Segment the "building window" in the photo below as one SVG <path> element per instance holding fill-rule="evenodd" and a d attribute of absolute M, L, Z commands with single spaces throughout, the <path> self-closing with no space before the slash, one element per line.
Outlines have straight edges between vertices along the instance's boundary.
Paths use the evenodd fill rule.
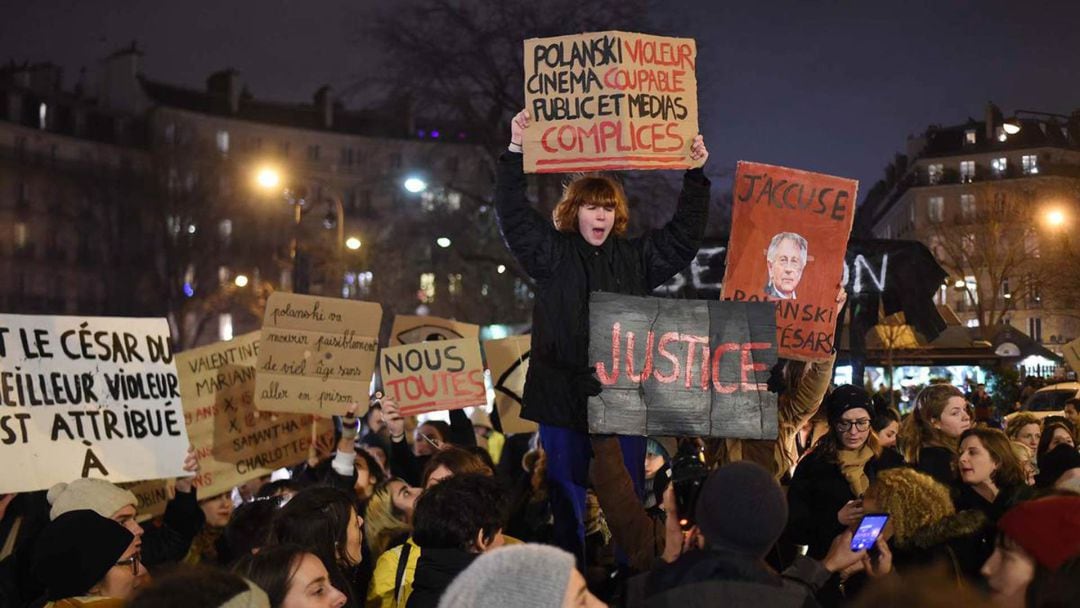
<path fill-rule="evenodd" d="M 47 128 L 48 108 L 46 103 L 40 103 L 38 111 L 38 123 L 39 129 L 44 130 Z"/>
<path fill-rule="evenodd" d="M 991 160 L 991 168 L 995 177 L 1004 177 L 1007 170 L 1007 157 L 1000 157 Z"/>
<path fill-rule="evenodd" d="M 226 154 L 229 152 L 229 131 L 221 130 L 216 132 L 216 144 L 218 149 L 221 153 Z"/>
<path fill-rule="evenodd" d="M 1005 131 L 1003 126 L 997 126 L 995 129 L 995 135 L 996 139 L 1000 142 L 1005 142 L 1009 136 Z"/>
<path fill-rule="evenodd" d="M 451 273 L 448 277 L 448 292 L 453 297 L 460 295 L 462 291 L 462 284 L 463 278 L 461 273 Z"/>
<path fill-rule="evenodd" d="M 938 163 L 936 164 L 931 164 L 927 166 L 928 182 L 931 185 L 935 185 L 941 183 L 943 175 L 943 164 Z"/>
<path fill-rule="evenodd" d="M 969 129 L 965 131 L 965 145 L 976 145 L 976 129 Z"/>
<path fill-rule="evenodd" d="M 978 302 L 978 298 L 977 283 L 975 277 L 970 275 L 965 277 L 964 282 L 965 286 L 964 293 L 964 305 L 970 308 L 975 306 Z"/>
<path fill-rule="evenodd" d="M 1024 235 L 1024 253 L 1030 257 L 1040 257 L 1040 249 L 1038 236 L 1034 230 L 1028 229 Z"/>
<path fill-rule="evenodd" d="M 938 291 L 938 305 L 948 305 L 948 294 L 949 286 L 947 280 L 946 283 L 942 284 Z"/>
<path fill-rule="evenodd" d="M 233 339 L 233 326 L 231 313 L 223 313 L 219 315 L 219 340 L 225 341 Z"/>
<path fill-rule="evenodd" d="M 1026 280 L 1028 291 L 1028 305 L 1033 308 L 1041 306 L 1041 283 L 1036 279 L 1032 273 L 1027 273 Z"/>
<path fill-rule="evenodd" d="M 975 175 L 975 163 L 972 159 L 967 161 L 961 161 L 960 166 L 960 179 L 961 183 L 970 183 L 974 181 Z"/>
<path fill-rule="evenodd" d="M 233 227 L 230 219 L 224 219 L 219 222 L 219 234 L 221 239 L 224 244 L 228 244 L 230 241 Z"/>
<path fill-rule="evenodd" d="M 14 236 L 13 243 L 16 250 L 17 251 L 23 250 L 27 245 L 28 241 L 28 230 L 26 222 L 17 222 L 14 226 Z"/>
<path fill-rule="evenodd" d="M 1003 277 L 1001 281 L 1001 291 L 1000 296 L 1005 299 L 1011 299 L 1012 296 L 1011 291 L 1009 279 L 1008 277 Z"/>
<path fill-rule="evenodd" d="M 942 223 L 944 216 L 944 199 L 940 196 L 934 196 L 928 198 L 928 216 L 931 223 Z"/>
<path fill-rule="evenodd" d="M 320 155 L 320 146 L 316 145 L 309 145 L 307 148 L 307 160 L 311 162 L 315 162 L 319 161 Z"/>
<path fill-rule="evenodd" d="M 1042 325 L 1041 318 L 1037 317 L 1032 317 L 1028 319 L 1028 333 L 1031 338 L 1037 342 L 1042 342 Z"/>
<path fill-rule="evenodd" d="M 964 221 L 971 221 L 975 219 L 976 213 L 975 196 L 972 194 L 961 194 L 960 198 L 961 214 Z"/>
<path fill-rule="evenodd" d="M 435 273 L 422 273 L 420 276 L 420 280 L 419 299 L 423 302 L 433 302 L 436 295 L 436 288 Z"/>
<path fill-rule="evenodd" d="M 1034 175 L 1039 173 L 1038 163 L 1038 159 L 1037 155 L 1022 155 L 1022 170 L 1024 175 Z"/>

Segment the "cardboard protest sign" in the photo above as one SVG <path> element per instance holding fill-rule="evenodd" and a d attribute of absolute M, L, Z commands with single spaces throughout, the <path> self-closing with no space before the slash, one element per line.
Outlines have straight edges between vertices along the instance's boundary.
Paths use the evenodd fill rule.
<path fill-rule="evenodd" d="M 347 404 L 355 402 L 362 405 L 357 411 L 358 417 L 366 413 L 371 379 L 375 364 L 382 310 L 379 304 L 349 300 L 276 292 L 270 296 L 267 303 L 257 364 L 255 404 L 258 410 L 313 414 L 325 417 L 342 413 Z"/>
<path fill-rule="evenodd" d="M 409 416 L 432 411 L 454 409 L 487 404 L 487 399 L 484 372 L 478 341 L 474 339 L 442 340 L 385 348 L 380 353 L 381 376 L 386 395 L 397 403 L 403 415 Z"/>
<path fill-rule="evenodd" d="M 167 321 L 160 319 L 12 315 L 0 314 L 0 447 L 0 493 L 34 491 L 86 476 L 121 482 L 187 475 L 182 469 L 188 445 Z"/>
<path fill-rule="evenodd" d="M 521 405 L 531 349 L 531 336 L 525 335 L 483 342 L 483 348 L 495 393 L 495 404 L 503 434 L 523 433 L 531 433 L 538 430 L 537 423 L 521 418 Z"/>
<path fill-rule="evenodd" d="M 270 474 L 275 469 L 300 463 L 306 459 L 314 436 L 325 441 L 334 441 L 331 419 L 303 415 L 256 411 L 254 404 L 256 385 L 256 364 L 261 345 L 259 332 L 253 332 L 228 340 L 177 354 L 177 366 L 189 437 L 199 459 L 200 471 L 195 483 L 200 495 L 206 497 L 216 495 L 250 479 Z"/>
<path fill-rule="evenodd" d="M 121 487 L 130 491 L 136 496 L 138 502 L 136 506 L 137 510 L 136 519 L 141 522 L 163 515 L 166 509 L 168 501 L 175 495 L 175 479 L 156 479 L 136 482 L 117 484 Z"/>
<path fill-rule="evenodd" d="M 395 346 L 437 340 L 449 340 L 467 338 L 478 338 L 480 329 L 478 325 L 463 323 L 444 318 L 426 316 L 395 315 L 390 335 L 389 346 Z"/>
<path fill-rule="evenodd" d="M 836 302 L 842 279 L 845 252 L 854 217 L 858 181 L 781 167 L 739 161 L 735 178 L 732 227 L 721 300 L 775 302 L 779 357 L 808 361 L 826 360 L 832 352 L 838 306 Z"/>
<path fill-rule="evenodd" d="M 1080 374 L 1080 339 L 1076 339 L 1066 344 L 1063 348 L 1063 354 L 1070 369 Z"/>
<path fill-rule="evenodd" d="M 696 66 L 697 56 L 695 40 L 613 31 L 527 40 L 524 44 L 525 100 L 533 122 L 524 134 L 524 171 L 534 173 L 601 170 L 690 168 L 702 164 L 689 158 L 690 147 L 698 129 Z"/>
<path fill-rule="evenodd" d="M 730 302 L 663 299 L 594 292 L 590 297 L 590 364 L 595 366 L 603 391 L 588 401 L 589 428 L 591 433 L 774 439 L 778 433 L 777 395 L 766 390 L 770 370 L 777 360 L 774 308 L 768 303 Z"/>

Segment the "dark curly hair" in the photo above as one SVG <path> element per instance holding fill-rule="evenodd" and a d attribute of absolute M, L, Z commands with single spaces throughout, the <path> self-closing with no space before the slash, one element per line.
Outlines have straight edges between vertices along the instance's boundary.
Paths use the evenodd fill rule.
<path fill-rule="evenodd" d="M 413 519 L 413 538 L 417 545 L 423 548 L 459 549 L 477 553 L 476 541 L 478 536 L 482 534 L 485 543 L 490 543 L 504 527 L 507 519 L 505 494 L 497 481 L 488 476 L 473 474 L 455 475 L 425 491 L 418 500 Z"/>

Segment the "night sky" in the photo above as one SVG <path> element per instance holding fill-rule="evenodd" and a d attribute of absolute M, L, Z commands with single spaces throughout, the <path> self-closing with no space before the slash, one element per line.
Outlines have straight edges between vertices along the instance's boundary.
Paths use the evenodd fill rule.
<path fill-rule="evenodd" d="M 858 178 L 865 193 L 895 153 L 904 149 L 907 136 L 935 123 L 946 125 L 982 118 L 986 102 L 993 99 L 1007 115 L 1019 108 L 1067 114 L 1080 106 L 1080 2 L 933 1 L 810 1 L 654 0 L 653 32 L 697 38 L 699 46 L 699 98 L 703 129 L 712 154 L 711 171 L 731 171 L 736 160 L 755 160 Z M 201 88 L 210 72 L 227 67 L 237 68 L 255 97 L 286 101 L 308 101 L 319 86 L 327 82 L 340 92 L 355 84 L 373 54 L 356 36 L 371 4 L 355 0 L 184 0 L 0 0 L 0 60 L 52 61 L 65 67 L 65 86 L 72 86 L 81 65 L 92 69 L 98 59 L 136 39 L 145 52 L 144 72 L 152 78 Z M 362 98 L 361 94 L 346 101 L 354 107 Z"/>

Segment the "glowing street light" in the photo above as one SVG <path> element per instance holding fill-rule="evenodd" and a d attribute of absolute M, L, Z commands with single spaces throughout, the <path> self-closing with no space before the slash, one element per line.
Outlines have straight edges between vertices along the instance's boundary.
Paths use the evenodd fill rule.
<path fill-rule="evenodd" d="M 496 270 L 498 274 L 503 274 L 506 270 L 506 266 L 501 264 L 499 265 L 498 265 Z"/>
<path fill-rule="evenodd" d="M 249 280 L 247 276 L 243 274 L 238 274 L 234 280 L 234 284 L 238 287 L 242 288 L 248 285 Z"/>
<path fill-rule="evenodd" d="M 281 183 L 281 175 L 277 170 L 271 167 L 262 167 L 257 173 L 256 178 L 256 182 L 259 187 L 266 190 L 272 190 L 278 188 Z"/>
<path fill-rule="evenodd" d="M 436 240 L 436 244 L 441 248 L 446 248 L 450 247 L 452 243 L 450 238 L 445 237 L 440 237 Z"/>
<path fill-rule="evenodd" d="M 354 236 L 348 238 L 345 242 L 345 246 L 349 249 L 354 251 L 359 249 L 363 245 L 360 239 Z"/>
<path fill-rule="evenodd" d="M 417 177 L 409 177 L 404 181 L 403 186 L 407 191 L 414 194 L 422 192 L 427 189 L 427 184 L 424 180 Z"/>
<path fill-rule="evenodd" d="M 1052 228 L 1058 228 L 1064 225 L 1066 219 L 1064 212 L 1058 209 L 1048 211 L 1045 215 L 1045 222 Z"/>

